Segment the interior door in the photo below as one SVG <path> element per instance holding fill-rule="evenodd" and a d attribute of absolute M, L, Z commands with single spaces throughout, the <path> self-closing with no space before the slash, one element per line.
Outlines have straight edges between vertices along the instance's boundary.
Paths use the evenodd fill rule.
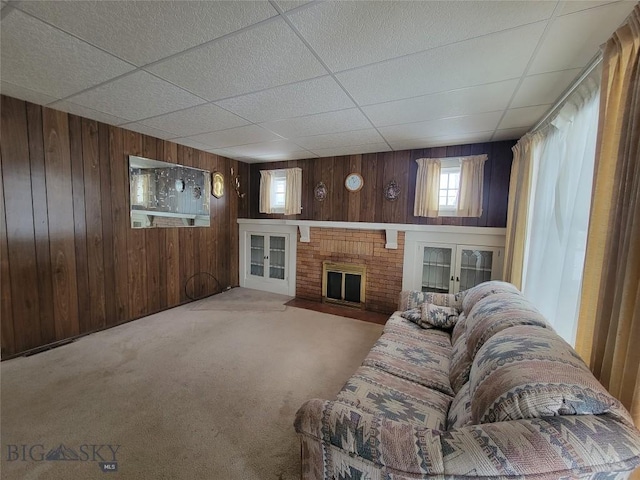
<path fill-rule="evenodd" d="M 486 281 L 491 280 L 495 278 L 496 267 L 499 263 L 497 258 L 501 255 L 501 250 L 497 248 L 485 247 L 479 247 L 458 245 L 456 255 L 455 284 L 454 293 L 466 290 Z"/>

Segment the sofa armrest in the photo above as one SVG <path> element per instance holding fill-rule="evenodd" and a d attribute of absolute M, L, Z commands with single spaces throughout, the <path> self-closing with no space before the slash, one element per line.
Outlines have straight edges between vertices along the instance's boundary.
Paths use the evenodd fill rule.
<path fill-rule="evenodd" d="M 632 426 L 610 414 L 600 415 L 569 415 L 475 425 L 464 427 L 441 433 L 440 437 L 444 459 L 444 470 L 447 475 L 498 478 L 521 476 L 541 479 L 580 476 L 590 477 L 599 472 L 628 472 L 640 465 L 640 432 Z"/>
<path fill-rule="evenodd" d="M 352 456 L 358 456 L 390 471 L 423 475 L 443 474 L 444 468 L 440 438 L 440 431 L 417 427 L 410 424 L 391 420 L 383 416 L 370 414 L 354 406 L 342 402 L 314 399 L 306 402 L 296 413 L 295 428 L 298 434 L 310 436 L 320 442 L 339 448 Z"/>

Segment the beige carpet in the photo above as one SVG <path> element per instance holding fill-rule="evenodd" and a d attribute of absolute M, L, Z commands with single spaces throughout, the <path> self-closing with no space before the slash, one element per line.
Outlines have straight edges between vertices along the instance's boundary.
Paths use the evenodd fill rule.
<path fill-rule="evenodd" d="M 231 303 L 231 295 L 258 299 L 253 310 L 230 311 L 223 309 L 196 310 L 193 303 L 82 338 L 76 342 L 38 355 L 1 362 L 2 479 L 202 479 L 299 479 L 299 444 L 292 425 L 297 408 L 309 397 L 332 398 L 362 360 L 383 329 L 379 325 L 291 307 L 278 311 L 259 310 L 264 293 L 237 289 L 216 296 L 217 301 Z M 99 460 L 113 460 L 108 446 L 121 445 L 116 453 L 117 472 L 105 474 L 100 469 Z M 53 449 L 52 455 L 73 458 L 75 453 L 82 460 L 34 461 Z M 8 461 L 8 457 L 22 456 L 26 452 L 27 461 Z M 35 459 L 29 459 L 29 448 Z M 62 443 L 66 448 L 56 450 Z"/>

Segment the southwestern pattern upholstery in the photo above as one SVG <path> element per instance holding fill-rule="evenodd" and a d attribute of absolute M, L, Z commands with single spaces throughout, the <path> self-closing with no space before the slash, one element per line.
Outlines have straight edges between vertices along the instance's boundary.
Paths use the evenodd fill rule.
<path fill-rule="evenodd" d="M 567 479 L 624 479 L 640 464 L 640 433 L 633 425 L 627 412 L 595 379 L 573 349 L 558 336 L 542 317 L 512 285 L 501 282 L 487 282 L 456 296 L 439 294 L 403 293 L 400 298 L 414 303 L 428 299 L 441 306 L 454 306 L 461 314 L 453 330 L 425 329 L 401 317 L 399 311 L 390 317 L 381 337 L 359 368 L 340 391 L 336 400 L 309 399 L 298 411 L 294 425 L 302 442 L 302 479 L 364 480 L 469 479 L 501 480 L 524 479 L 546 480 Z"/>

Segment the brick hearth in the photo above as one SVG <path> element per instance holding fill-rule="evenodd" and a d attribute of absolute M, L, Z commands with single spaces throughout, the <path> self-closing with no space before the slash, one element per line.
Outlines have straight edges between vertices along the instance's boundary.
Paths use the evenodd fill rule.
<path fill-rule="evenodd" d="M 297 242 L 296 278 L 296 297 L 321 302 L 322 286 L 322 262 L 326 260 L 342 263 L 349 263 L 367 266 L 366 299 L 365 306 L 366 310 L 384 313 L 391 313 L 396 310 L 398 297 L 401 290 L 405 236 L 405 232 L 398 232 L 398 249 L 385 249 L 386 238 L 384 230 L 358 230 L 335 228 L 311 228 L 309 243 Z"/>

